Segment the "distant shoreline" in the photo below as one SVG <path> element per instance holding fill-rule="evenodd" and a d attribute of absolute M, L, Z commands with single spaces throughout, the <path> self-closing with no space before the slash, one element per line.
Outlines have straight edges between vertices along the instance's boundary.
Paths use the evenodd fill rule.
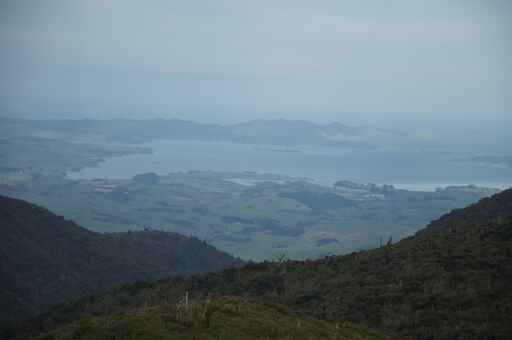
<path fill-rule="evenodd" d="M 477 173 L 472 177 L 473 171 L 463 163 L 456 163 L 441 157 L 428 160 L 413 158 L 417 155 L 403 155 L 390 152 L 389 156 L 394 162 L 387 162 L 388 152 L 366 154 L 361 152 L 318 148 L 306 148 L 307 152 L 296 148 L 282 148 L 269 145 L 255 145 L 227 143 L 209 143 L 197 141 L 158 141 L 141 145 L 142 147 L 151 149 L 151 153 L 138 153 L 114 157 L 105 157 L 100 164 L 77 171 L 67 172 L 66 177 L 74 180 L 99 178 L 114 179 L 130 179 L 139 173 L 152 172 L 162 175 L 179 172 L 198 171 L 229 172 L 242 174 L 248 171 L 257 174 L 271 174 L 291 177 L 297 180 L 307 178 L 319 185 L 330 187 L 337 181 L 345 179 L 360 183 L 372 182 L 379 185 L 388 184 L 402 190 L 432 192 L 439 188 L 458 186 L 475 185 L 479 187 L 505 189 L 512 185 L 502 173 L 494 179 L 487 180 Z M 445 177 L 434 171 L 445 162 L 452 165 L 459 164 L 456 168 L 452 167 Z M 432 178 L 425 178 L 425 171 L 433 172 Z M 410 173 L 419 171 L 418 181 Z M 400 169 L 407 169 L 406 173 Z"/>

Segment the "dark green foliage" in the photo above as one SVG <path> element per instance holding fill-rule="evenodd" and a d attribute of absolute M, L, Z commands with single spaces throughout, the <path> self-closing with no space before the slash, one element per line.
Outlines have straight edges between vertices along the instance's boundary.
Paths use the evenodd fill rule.
<path fill-rule="evenodd" d="M 139 288 L 121 289 L 105 297 L 59 306 L 36 325 L 75 319 L 94 311 L 122 311 L 126 305 L 141 306 L 144 301 L 174 301 L 188 290 L 195 297 L 221 294 L 248 296 L 285 304 L 294 309 L 326 320 L 347 320 L 415 339 L 509 339 L 512 332 L 512 242 L 510 238 L 512 227 L 512 190 L 508 190 L 467 208 L 455 211 L 442 217 L 414 236 L 370 251 L 357 252 L 344 256 L 333 256 L 315 261 L 292 261 L 251 263 L 242 268 L 211 274 L 194 276 L 185 280 L 169 280 Z"/>
<path fill-rule="evenodd" d="M 106 290 L 116 286 L 141 280 L 152 280 L 177 275 L 189 275 L 195 273 L 214 271 L 239 264 L 239 261 L 197 239 L 166 232 L 152 231 L 100 234 L 91 232 L 44 209 L 22 201 L 0 196 L 0 305 L 0 321 L 11 322 L 35 315 L 46 310 L 52 305 L 67 300 Z"/>
<path fill-rule="evenodd" d="M 182 303 L 172 304 L 164 303 L 125 310 L 121 312 L 97 317 L 87 317 L 35 338 L 39 340 L 66 340 L 149 339 L 153 340 L 190 339 L 212 340 L 219 339 L 280 339 L 307 340 L 311 339 L 366 340 L 384 340 L 390 338 L 369 329 L 346 322 L 342 323 L 328 322 L 305 317 L 281 305 L 243 298 L 229 297 L 195 300 L 186 305 Z"/>

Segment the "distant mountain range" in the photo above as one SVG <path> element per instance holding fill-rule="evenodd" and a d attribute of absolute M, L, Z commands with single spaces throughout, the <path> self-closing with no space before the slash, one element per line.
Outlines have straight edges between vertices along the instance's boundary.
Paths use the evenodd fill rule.
<path fill-rule="evenodd" d="M 255 120 L 249 122 L 229 125 L 207 124 L 175 119 L 154 119 L 138 120 L 124 119 L 102 120 L 83 119 L 79 120 L 31 120 L 7 118 L 0 118 L 0 131 L 5 137 L 16 136 L 72 137 L 89 136 L 101 137 L 109 141 L 136 143 L 146 142 L 155 139 L 180 140 L 192 140 L 279 145 L 286 146 L 309 145 L 323 145 L 353 147 L 373 147 L 377 145 L 403 142 L 410 139 L 404 132 L 362 126 L 354 127 L 345 125 L 338 122 L 323 125 L 301 120 Z"/>
<path fill-rule="evenodd" d="M 221 270 L 227 267 L 241 265 L 240 261 L 197 239 L 166 232 L 148 231 L 102 234 L 92 232 L 46 210 L 23 201 L 0 196 L 0 306 L 0 323 L 13 322 L 34 316 L 47 310 L 51 305 L 74 298 L 105 291 L 114 287 L 143 280 L 155 280 L 177 275 L 187 275 Z"/>
<path fill-rule="evenodd" d="M 464 209 L 455 210 L 430 224 L 418 233 L 395 244 L 390 240 L 375 250 L 355 252 L 344 256 L 331 256 L 317 261 L 288 261 L 284 259 L 278 262 L 251 263 L 239 269 L 228 269 L 218 273 L 194 276 L 186 280 L 178 279 L 127 287 L 96 298 L 91 298 L 60 306 L 31 326 L 33 331 L 56 329 L 45 325 L 66 325 L 47 335 L 57 339 L 68 339 L 63 335 L 82 324 L 80 338 L 100 334 L 97 339 L 107 339 L 108 330 L 113 328 L 106 322 L 123 315 L 128 318 L 140 315 L 137 311 L 147 305 L 146 314 L 153 308 L 157 311 L 168 307 L 168 322 L 181 322 L 175 314 L 183 296 L 189 296 L 191 300 L 203 303 L 213 296 L 239 296 L 243 298 L 256 297 L 261 304 L 284 304 L 296 311 L 342 325 L 347 320 L 386 331 L 396 339 L 486 339 L 507 340 L 512 332 L 512 188 Z M 86 317 L 94 312 L 99 318 L 95 323 Z M 162 321 L 157 327 L 164 333 L 166 323 Z M 231 316 L 237 316 L 240 310 L 233 308 Z M 221 311 L 216 322 L 224 320 Z M 286 311 L 276 306 L 275 311 Z"/>

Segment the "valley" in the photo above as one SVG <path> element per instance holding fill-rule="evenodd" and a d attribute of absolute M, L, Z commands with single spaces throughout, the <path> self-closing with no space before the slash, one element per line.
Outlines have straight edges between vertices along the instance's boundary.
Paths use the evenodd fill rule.
<path fill-rule="evenodd" d="M 512 340 L 512 62 L 512 1 L 353 1 L 136 1 L 0 0 L 0 296 L 0 340 Z"/>
<path fill-rule="evenodd" d="M 282 255 L 294 259 L 314 258 L 331 254 L 338 254 L 375 247 L 391 238 L 396 241 L 415 232 L 418 228 L 446 211 L 467 205 L 495 192 L 495 190 L 466 187 L 454 187 L 431 192 L 406 191 L 387 186 L 349 184 L 342 182 L 336 186 L 328 187 L 288 176 L 251 173 L 223 173 L 207 171 L 192 171 L 161 176 L 154 174 L 140 175 L 128 180 L 99 179 L 87 180 L 71 180 L 61 176 L 33 176 L 27 173 L 24 178 L 0 185 L 0 193 L 42 205 L 92 230 L 100 232 L 115 232 L 146 229 L 172 231 L 199 238 L 245 260 L 269 260 Z"/>
<path fill-rule="evenodd" d="M 429 190 L 408 190 L 392 184 L 359 182 L 342 177 L 366 163 L 366 171 L 382 179 L 412 171 L 407 165 L 394 175 L 388 171 L 417 152 L 394 155 L 387 165 L 381 161 L 393 154 L 388 151 L 363 151 L 359 148 L 320 149 L 288 144 L 275 146 L 177 141 L 152 144 L 110 140 L 106 137 L 80 133 L 71 139 L 64 130 L 51 131 L 37 130 L 15 130 L 0 142 L 0 194 L 34 203 L 63 217 L 51 216 L 45 211 L 5 197 L 2 202 L 3 231 L 7 233 L 1 246 L 6 256 L 2 301 L 8 308 L 2 318 L 6 336 L 43 334 L 38 339 L 78 339 L 107 338 L 114 334 L 136 334 L 153 338 L 213 338 L 235 333 L 244 338 L 282 338 L 285 333 L 318 338 L 387 339 L 389 335 L 420 339 L 447 339 L 457 334 L 497 334 L 502 337 L 505 321 L 501 313 L 509 308 L 502 278 L 508 276 L 508 207 L 488 208 L 500 221 L 474 215 L 479 227 L 489 222 L 492 230 L 461 232 L 454 239 L 429 232 L 467 224 L 465 217 L 459 220 L 458 209 L 500 192 L 503 186 L 445 185 L 433 189 L 431 183 L 419 181 L 415 185 Z M 461 180 L 488 171 L 488 167 L 468 168 L 471 161 L 452 162 L 449 154 L 442 166 L 452 177 L 460 170 Z M 430 167 L 432 182 L 443 181 L 428 159 L 414 164 L 414 168 Z M 424 231 L 421 227 L 451 210 L 455 223 L 434 222 Z M 191 308 L 184 316 L 179 306 L 182 297 L 190 292 Z M 494 225 L 500 238 L 483 248 L 479 238 L 495 234 Z M 479 264 L 495 261 L 498 269 L 492 275 Z M 39 315 L 39 320 L 22 324 L 22 329 L 13 328 L 20 320 Z M 498 178 L 507 178 L 508 169 L 495 167 Z M 328 167 L 318 168 L 304 166 L 316 159 Z M 498 292 L 506 298 L 502 305 L 491 297 Z M 475 328 L 487 314 L 492 323 Z M 255 322 L 268 330 L 262 333 L 252 328 Z M 434 320 L 438 328 L 433 329 L 427 320 Z M 207 308 L 212 308 L 212 316 L 205 318 Z M 509 192 L 500 194 L 508 202 Z M 212 271 L 217 272 L 200 276 L 193 275 Z M 493 260 L 490 252 L 501 254 Z M 476 299 L 467 297 L 479 291 Z M 491 309 L 481 307 L 489 301 Z M 245 170 L 253 163 L 255 170 Z"/>
<path fill-rule="evenodd" d="M 26 200 L 52 210 L 96 232 L 115 232 L 145 230 L 163 230 L 196 237 L 245 260 L 269 260 L 284 256 L 291 259 L 303 259 L 373 248 L 391 239 L 395 242 L 413 233 L 436 217 L 453 209 L 463 207 L 496 192 L 500 189 L 463 185 L 441 187 L 434 190 L 407 190 L 388 184 L 361 184 L 346 180 L 344 175 L 354 177 L 393 178 L 401 174 L 390 175 L 396 164 L 380 161 L 391 155 L 388 151 L 370 151 L 340 147 L 331 149 L 276 147 L 245 144 L 222 144 L 188 141 L 142 144 L 112 142 L 109 134 L 117 133 L 117 127 L 140 133 L 130 122 L 120 121 L 118 125 L 95 121 L 82 122 L 83 126 L 73 127 L 69 121 L 42 122 L 12 120 L 4 128 L 8 137 L 0 141 L 0 194 Z M 466 164 L 451 162 L 457 166 L 451 171 L 461 173 L 461 179 L 485 169 L 465 169 Z M 258 122 L 259 128 L 252 132 L 250 123 L 243 128 L 246 134 L 267 133 L 274 124 Z M 393 158 L 398 164 L 409 157 L 409 153 Z M 355 175 L 363 165 L 370 174 Z M 200 129 L 190 122 L 191 133 Z M 154 138 L 159 135 L 153 131 L 146 138 Z M 314 169 L 308 164 L 324 164 Z M 421 167 L 429 162 L 424 161 L 414 166 Z M 281 120 L 280 125 L 295 125 Z M 324 172 L 331 180 L 322 180 Z M 410 172 L 409 166 L 399 171 Z M 437 180 L 433 170 L 431 180 Z"/>
<path fill-rule="evenodd" d="M 393 339 L 489 339 L 506 340 L 510 337 L 512 299 L 510 288 L 512 273 L 512 190 L 507 190 L 463 209 L 458 209 L 442 216 L 415 234 L 394 244 L 388 243 L 372 250 L 355 252 L 342 256 L 329 256 L 318 260 L 294 261 L 283 259 L 273 262 L 249 263 L 239 268 L 231 268 L 215 273 L 128 285 L 99 296 L 89 297 L 56 306 L 50 312 L 25 326 L 25 336 L 44 333 L 43 339 L 68 339 L 74 335 L 80 339 L 98 338 L 107 339 L 113 334 L 150 334 L 171 336 L 179 328 L 186 340 L 200 335 L 207 338 L 213 334 L 238 334 L 257 324 L 260 332 L 256 337 L 285 339 L 304 324 L 306 334 L 315 324 L 321 326 L 312 333 L 312 338 L 349 339 L 372 339 L 382 332 Z M 176 312 L 183 307 L 185 295 L 190 304 L 188 317 Z M 194 310 L 211 311 L 210 307 L 217 311 L 210 314 L 209 322 Z M 304 322 L 304 317 L 322 320 L 328 323 Z M 231 320 L 239 320 L 228 330 Z M 281 320 L 282 324 L 276 325 L 270 320 Z M 258 311 L 271 318 L 257 316 Z M 250 333 L 240 337 L 251 339 Z M 278 333 L 289 328 L 288 334 Z"/>

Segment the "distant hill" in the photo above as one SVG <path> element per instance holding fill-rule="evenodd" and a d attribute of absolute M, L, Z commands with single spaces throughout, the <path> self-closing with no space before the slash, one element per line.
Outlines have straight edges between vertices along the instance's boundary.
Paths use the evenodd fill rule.
<path fill-rule="evenodd" d="M 364 126 L 349 126 L 336 122 L 328 124 L 317 124 L 312 122 L 301 120 L 297 120 L 276 119 L 274 120 L 256 120 L 232 125 L 228 126 L 240 139 L 251 143 L 262 144 L 287 145 L 323 145 L 338 146 L 360 148 L 371 148 L 377 145 L 392 144 L 399 141 L 403 142 L 408 136 L 404 133 L 398 131 L 388 130 Z"/>
<path fill-rule="evenodd" d="M 250 296 L 287 305 L 293 309 L 321 319 L 334 321 L 345 320 L 384 330 L 392 334 L 414 339 L 509 339 L 512 332 L 512 190 L 506 190 L 467 208 L 455 210 L 433 222 L 415 235 L 394 244 L 390 243 L 375 250 L 357 252 L 343 256 L 334 256 L 315 261 L 282 261 L 278 263 L 251 263 L 240 269 L 229 269 L 219 273 L 194 276 L 186 280 L 171 280 L 123 288 L 100 298 L 93 298 L 59 306 L 37 324 L 34 329 L 45 329 L 42 325 L 80 319 L 84 315 L 122 312 L 129 306 L 136 307 L 148 303 L 158 305 L 163 301 L 176 301 L 188 291 L 193 298 L 201 299 L 207 296 L 224 295 Z"/>
<path fill-rule="evenodd" d="M 5 118 L 0 118 L 0 132 L 7 137 L 34 135 L 50 135 L 56 138 L 60 137 L 73 139 L 79 136 L 88 136 L 101 137 L 106 140 L 133 143 L 147 142 L 156 139 L 179 140 L 219 141 L 226 142 L 291 146 L 302 145 L 333 145 L 349 147 L 364 148 L 400 143 L 407 145 L 411 141 L 410 136 L 402 132 L 363 126 L 348 126 L 338 122 L 327 124 L 318 124 L 301 120 L 287 120 L 283 119 L 269 120 L 257 120 L 229 125 L 207 124 L 177 119 L 118 119 L 102 120 L 88 119 L 74 120 L 70 119 L 36 120 Z"/>
<path fill-rule="evenodd" d="M 219 251 L 199 240 L 172 233 L 154 231 L 132 232 L 105 234 L 94 233 L 44 209 L 23 201 L 0 196 L 0 306 L 0 322 L 12 322 L 36 315 L 47 310 L 52 305 L 70 299 L 104 291 L 120 285 L 142 280 L 154 280 L 176 275 L 185 275 L 215 271 L 240 264 L 239 260 Z"/>

